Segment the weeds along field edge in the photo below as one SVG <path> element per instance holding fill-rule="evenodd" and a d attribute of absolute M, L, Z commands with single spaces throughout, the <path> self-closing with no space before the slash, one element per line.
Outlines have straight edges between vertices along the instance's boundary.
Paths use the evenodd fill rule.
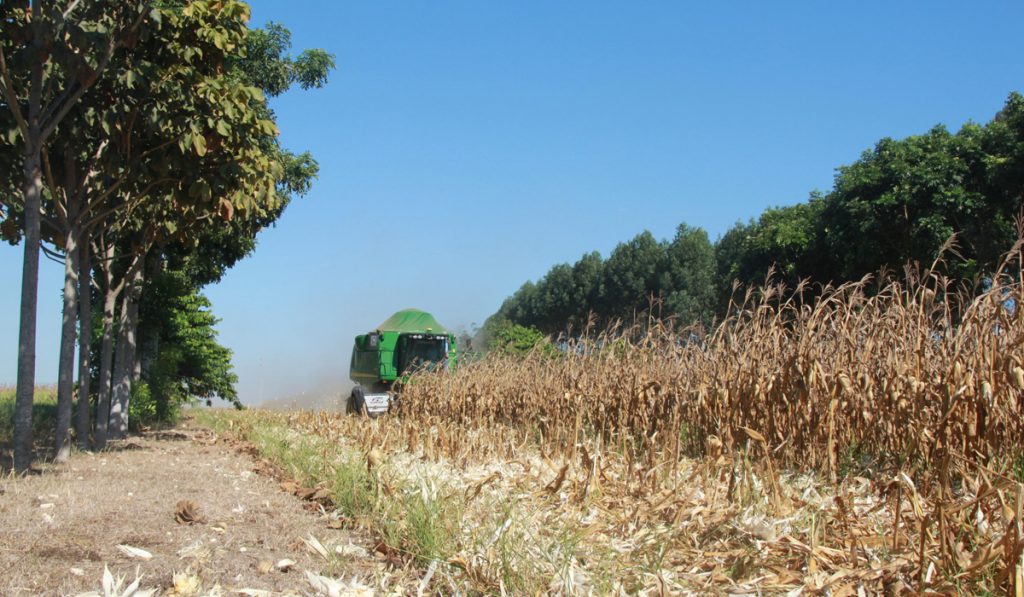
<path fill-rule="evenodd" d="M 315 438 L 324 451 L 315 465 L 290 465 L 310 483 L 332 488 L 336 502 L 352 522 L 372 531 L 391 549 L 463 590 L 482 592 L 620 593 L 826 590 L 833 594 L 890 591 L 997 593 L 1024 588 L 1022 556 L 1024 343 L 1020 279 L 998 275 L 984 293 L 956 293 L 940 276 L 929 274 L 869 289 L 870 281 L 819 290 L 813 299 L 772 286 L 749 292 L 733 305 L 732 315 L 709 334 L 682 332 L 656 320 L 608 334 L 578 337 L 524 358 L 489 357 L 451 372 L 418 375 L 405 386 L 398 414 L 371 421 L 329 413 L 272 414 L 259 412 L 231 414 L 236 429 L 279 429 L 288 438 L 260 449 L 286 462 L 299 438 Z"/>
<path fill-rule="evenodd" d="M 377 445 L 364 443 L 370 436 L 388 440 L 409 432 L 396 417 L 367 421 L 326 413 L 284 413 L 265 411 L 202 411 L 196 416 L 219 432 L 246 439 L 297 484 L 328 491 L 339 515 L 349 526 L 367 531 L 377 542 L 376 550 L 394 561 L 399 574 L 432 575 L 434 592 L 473 594 L 631 594 L 654 592 L 702 594 L 728 587 L 787 592 L 802 585 L 811 548 L 830 509 L 835 491 L 810 475 L 783 474 L 776 477 L 778 496 L 762 482 L 764 471 L 747 453 L 710 462 L 685 458 L 676 464 L 675 480 L 639 473 L 639 468 L 624 458 L 581 449 L 579 462 L 570 462 L 524 446 L 513 459 L 497 458 L 476 462 L 405 450 L 398 442 Z M 850 511 L 862 514 L 857 527 L 876 544 L 891 525 L 890 513 L 870 510 L 879 503 L 869 483 L 857 478 L 841 485 L 845 495 L 857 498 Z M 783 518 L 771 506 L 773 500 L 785 498 L 795 504 Z M 814 576 L 823 588 L 832 570 L 823 566 Z M 871 551 L 873 560 L 881 566 L 885 555 Z M 377 588 L 387 592 L 388 580 L 379 578 Z M 843 554 L 828 561 L 841 564 Z"/>
<path fill-rule="evenodd" d="M 410 454 L 366 449 L 353 434 L 334 425 L 343 419 L 331 419 L 323 414 L 290 414 L 266 411 L 196 411 L 197 420 L 218 432 L 249 441 L 262 456 L 278 466 L 285 481 L 328 492 L 335 512 L 349 527 L 368 532 L 376 544 L 375 551 L 397 568 L 395 577 L 374 579 L 384 593 L 411 574 L 418 576 L 432 567 L 436 572 L 435 587 L 442 592 L 471 591 L 490 586 L 533 591 L 541 589 L 536 580 L 544 577 L 529 559 L 513 558 L 522 551 L 520 524 L 513 530 L 504 518 L 515 515 L 510 500 L 485 484 L 469 485 L 464 471 L 456 471 L 447 463 L 427 460 Z M 466 545 L 485 545 L 504 562 L 485 572 L 502 571 L 493 584 L 478 564 L 458 558 Z M 367 423 L 380 426 L 384 421 Z"/>

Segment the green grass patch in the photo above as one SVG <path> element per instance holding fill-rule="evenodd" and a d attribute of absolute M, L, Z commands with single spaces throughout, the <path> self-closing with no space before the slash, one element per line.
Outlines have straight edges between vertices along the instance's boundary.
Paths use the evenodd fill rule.
<path fill-rule="evenodd" d="M 469 594 L 513 594 L 539 594 L 548 591 L 553 578 L 570 588 L 584 565 L 594 569 L 587 573 L 589 587 L 599 594 L 611 593 L 617 581 L 617 553 L 605 547 L 583 547 L 589 532 L 575 524 L 558 521 L 546 526 L 523 500 L 531 501 L 529 496 L 473 492 L 430 464 L 419 469 L 419 459 L 398 451 L 370 469 L 367 462 L 368 447 L 351 435 L 327 432 L 323 435 L 306 431 L 289 414 L 256 410 L 196 409 L 190 411 L 197 423 L 250 442 L 258 452 L 303 486 L 329 488 L 336 511 L 350 527 L 361 529 L 421 571 L 438 562 L 448 573 L 473 587 Z M 652 556 L 652 566 L 660 562 L 660 552 Z M 483 559 L 465 558 L 472 553 Z"/>
<path fill-rule="evenodd" d="M 462 513 L 462 495 L 427 480 L 419 484 L 400 481 L 398 475 L 385 469 L 371 471 L 367 466 L 365 454 L 356 447 L 333 443 L 320 436 L 299 433 L 287 426 L 287 415 L 266 413 L 256 415 L 235 411 L 198 409 L 193 412 L 197 421 L 221 433 L 230 432 L 252 443 L 262 456 L 275 463 L 290 477 L 306 487 L 321 486 L 330 489 L 336 510 L 356 526 L 363 528 L 380 538 L 391 548 L 419 564 L 428 564 L 435 559 L 443 561 L 458 551 Z"/>
<path fill-rule="evenodd" d="M 458 551 L 461 534 L 462 509 L 461 496 L 444 495 L 444 488 L 433 487 L 424 479 L 419 488 L 406 488 L 399 503 L 393 504 L 392 513 L 404 514 L 401 527 L 404 532 L 400 533 L 404 551 L 413 555 L 420 564 L 427 564 L 433 560 L 445 561 Z"/>
<path fill-rule="evenodd" d="M 57 405 L 56 386 L 41 386 L 36 388 L 33 407 L 33 433 L 35 437 L 54 432 L 56 419 Z M 9 443 L 13 438 L 16 395 L 15 387 L 3 385 L 0 389 L 0 443 Z"/>

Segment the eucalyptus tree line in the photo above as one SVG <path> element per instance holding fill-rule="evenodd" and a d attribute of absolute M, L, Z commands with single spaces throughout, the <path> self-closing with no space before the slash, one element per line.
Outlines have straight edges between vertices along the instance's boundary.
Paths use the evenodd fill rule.
<path fill-rule="evenodd" d="M 177 173 L 188 172 L 187 165 L 196 161 L 191 147 L 182 148 L 179 141 L 186 129 L 186 124 L 210 113 L 212 109 L 190 92 L 216 74 L 216 58 L 209 63 L 198 56 L 215 54 L 219 49 L 203 35 L 231 19 L 229 13 L 190 7 L 180 11 L 155 10 L 149 15 L 157 24 L 144 36 L 132 40 L 130 49 L 109 64 L 107 77 L 96 85 L 69 115 L 42 152 L 44 177 L 50 200 L 44 203 L 44 222 L 49 224 L 54 244 L 65 253 L 65 276 L 62 337 L 59 362 L 56 437 L 57 460 L 63 460 L 68 456 L 76 326 L 79 295 L 87 301 L 87 293 L 78 293 L 81 260 L 91 261 L 88 250 L 93 230 L 103 233 L 126 226 L 122 219 L 141 216 L 157 202 L 171 200 L 167 190 L 182 184 Z M 141 270 L 141 258 L 138 266 L 130 269 L 134 278 Z"/>
<path fill-rule="evenodd" d="M 213 197 L 213 190 L 236 189 L 234 200 L 219 202 L 219 218 L 197 217 L 179 221 L 169 216 L 141 217 L 147 228 L 141 231 L 143 242 L 134 242 L 131 246 L 144 248 L 139 253 L 143 266 L 151 249 L 158 249 L 158 261 L 186 260 L 192 271 L 184 278 L 196 293 L 203 286 L 220 278 L 224 271 L 254 250 L 257 232 L 275 223 L 293 196 L 307 193 L 318 171 L 316 162 L 309 153 L 294 154 L 281 147 L 266 98 L 279 95 L 296 84 L 305 89 L 323 86 L 334 63 L 334 57 L 321 50 L 306 50 L 293 60 L 287 53 L 290 46 L 290 35 L 285 27 L 272 23 L 262 30 L 238 29 L 241 36 L 224 42 L 225 48 L 238 49 L 225 55 L 223 78 L 224 87 L 244 90 L 241 98 L 255 100 L 236 105 L 234 111 L 247 117 L 246 122 L 230 124 L 226 128 L 236 136 L 228 143 L 222 121 L 210 125 L 221 138 L 203 152 L 202 167 L 190 173 L 187 194 Z M 141 375 L 141 361 L 136 354 L 141 341 L 137 336 L 139 304 L 144 287 L 141 266 L 133 272 L 132 291 L 123 296 L 111 392 L 109 427 L 113 437 L 120 437 L 127 431 L 129 407 L 133 384 Z M 219 179 L 226 166 L 231 166 L 226 171 L 239 178 Z M 229 115 L 232 111 L 230 99 L 226 105 L 222 97 L 220 105 Z M 249 164 L 249 170 L 239 171 L 237 166 Z M 193 133 L 193 143 L 200 138 Z"/>
<path fill-rule="evenodd" d="M 15 469 L 25 471 L 31 463 L 31 417 L 34 380 L 34 328 L 39 246 L 46 240 L 65 258 L 65 276 L 55 446 L 58 459 L 66 458 L 69 447 L 77 322 L 80 326 L 77 436 L 80 447 L 88 447 L 91 376 L 91 282 L 95 278 L 102 300 L 95 437 L 96 445 L 102 448 L 110 430 L 116 438 L 126 431 L 131 385 L 137 367 L 135 334 L 147 260 L 154 248 L 174 247 L 179 254 L 195 253 L 197 262 L 216 257 L 219 262 L 201 267 L 221 272 L 253 249 L 256 232 L 275 221 L 292 195 L 306 192 L 318 168 L 309 154 L 295 155 L 281 148 L 267 97 L 283 92 L 296 82 L 304 88 L 322 86 L 334 64 L 333 57 L 320 50 L 306 51 L 294 60 L 288 56 L 289 34 L 281 25 L 271 24 L 264 30 L 248 29 L 249 6 L 236 0 L 197 0 L 144 3 L 73 0 L 68 2 L 19 2 L 0 4 L 0 79 L 2 86 L 0 130 L 10 142 L 0 150 L 0 166 L 21 166 L 24 192 L 15 195 L 16 180 L 9 176 L 0 181 L 0 229 L 6 240 L 26 242 L 15 432 Z M 216 278 L 198 276 L 194 282 L 198 286 Z M 204 240 L 220 247 L 212 250 L 199 244 Z"/>
<path fill-rule="evenodd" d="M 607 260 L 590 253 L 574 265 L 555 265 L 540 281 L 524 283 L 483 326 L 489 331 L 506 323 L 532 327 L 551 335 L 579 325 L 591 314 L 601 323 L 630 317 L 649 308 L 651 296 L 663 299 L 662 315 L 671 315 L 685 325 L 695 321 L 707 324 L 725 315 L 736 283 L 759 286 L 770 276 L 794 289 L 803 279 L 818 283 L 802 287 L 813 293 L 824 284 L 857 280 L 880 271 L 900 272 L 907 263 L 931 264 L 954 234 L 956 252 L 945 255 L 946 274 L 968 285 L 989 274 L 1018 235 L 1017 223 L 1024 213 L 1024 96 L 1012 92 L 999 112 L 986 124 L 968 123 L 954 134 L 942 126 L 902 139 L 883 138 L 851 164 L 838 168 L 832 190 L 826 193 L 813 192 L 806 202 L 766 209 L 758 218 L 735 224 L 712 245 L 703 230 L 682 225 L 672 241 L 658 241 L 647 231 L 617 246 Z"/>
<path fill-rule="evenodd" d="M 31 464 L 32 438 L 31 422 L 35 374 L 35 341 L 43 191 L 42 154 L 44 146 L 53 136 L 57 128 L 99 79 L 108 75 L 107 66 L 153 24 L 149 2 L 117 0 L 85 2 L 76 0 L 57 2 L 36 1 L 4 2 L 0 7 L 0 22 L 3 28 L 0 38 L 0 90 L 4 99 L 4 128 L 8 141 L 3 150 L 17 153 L 4 161 L 21 163 L 22 196 L 10 195 L 3 197 L 9 212 L 19 209 L 23 215 L 21 229 L 24 241 L 14 439 L 14 468 L 19 471 L 26 471 Z"/>

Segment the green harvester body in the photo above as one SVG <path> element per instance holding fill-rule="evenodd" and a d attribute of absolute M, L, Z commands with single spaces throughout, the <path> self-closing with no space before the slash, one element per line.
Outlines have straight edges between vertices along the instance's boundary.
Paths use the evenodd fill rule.
<path fill-rule="evenodd" d="M 420 366 L 432 367 L 440 365 L 453 369 L 457 362 L 456 337 L 429 313 L 415 309 L 407 309 L 395 313 L 371 332 L 356 336 L 350 366 L 350 379 L 367 388 L 390 388 L 394 382 L 405 380 L 413 369 Z"/>

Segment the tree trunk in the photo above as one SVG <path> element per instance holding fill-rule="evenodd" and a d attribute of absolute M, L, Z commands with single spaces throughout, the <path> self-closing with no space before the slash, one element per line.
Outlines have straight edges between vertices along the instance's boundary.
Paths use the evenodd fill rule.
<path fill-rule="evenodd" d="M 40 215 L 42 186 L 40 164 L 40 152 L 38 146 L 32 147 L 34 139 L 38 139 L 38 114 L 31 125 L 35 130 L 30 133 L 29 148 L 26 152 L 23 169 L 24 179 L 25 225 L 23 272 L 21 294 L 19 341 L 14 427 L 14 469 L 20 474 L 30 469 L 33 456 L 32 417 L 35 380 L 36 326 L 41 219 Z"/>
<path fill-rule="evenodd" d="M 91 270 L 91 256 L 87 232 L 83 236 L 80 248 L 79 267 L 80 271 L 79 282 L 79 323 L 80 327 L 78 371 L 78 408 L 76 426 L 77 443 L 80 450 L 88 450 L 90 446 L 89 438 L 90 424 L 91 345 L 92 333 Z"/>
<path fill-rule="evenodd" d="M 142 268 L 140 267 L 134 271 L 123 296 L 119 332 L 115 354 L 114 373 L 108 431 L 111 438 L 119 439 L 124 437 L 128 428 L 128 411 L 135 365 L 136 345 L 136 331 L 138 320 L 138 295 L 141 290 Z"/>
<path fill-rule="evenodd" d="M 118 324 L 118 333 L 115 346 L 110 405 L 108 421 L 108 439 L 122 439 L 127 428 L 127 413 L 123 410 L 127 402 L 125 398 L 130 391 L 130 370 L 128 364 L 129 343 L 134 343 L 134 337 L 128 337 L 132 330 L 129 324 L 130 287 L 121 299 L 120 314 Z"/>
<path fill-rule="evenodd" d="M 70 434 L 74 374 L 78 308 L 79 270 L 79 249 L 80 231 L 72 225 L 65 236 L 65 281 L 63 295 L 63 316 L 58 368 L 57 410 L 55 442 L 55 462 L 64 462 L 69 458 L 71 445 Z M 69 219 L 74 216 L 69 212 Z"/>
<path fill-rule="evenodd" d="M 142 362 L 141 358 L 142 350 L 139 348 L 141 345 L 138 339 L 138 301 L 134 301 L 133 306 L 135 310 L 134 320 L 134 324 L 136 339 L 136 347 L 134 351 L 134 354 L 131 379 L 133 386 L 139 382 L 141 378 L 142 368 Z"/>
<path fill-rule="evenodd" d="M 143 378 L 151 381 L 151 370 L 160 348 L 160 334 L 143 320 L 138 333 L 138 347 L 139 363 L 136 373 L 136 380 Z M 158 257 L 152 260 L 147 274 L 151 280 L 159 277 L 166 270 L 166 262 Z"/>
<path fill-rule="evenodd" d="M 103 269 L 105 281 L 105 291 L 103 313 L 103 331 L 101 347 L 97 409 L 95 417 L 95 426 L 94 445 L 97 450 L 103 449 L 106 444 L 110 408 L 113 348 L 113 325 L 116 303 L 119 292 L 113 285 L 113 280 L 110 271 L 113 254 L 113 246 L 104 250 L 103 261 Z"/>
<path fill-rule="evenodd" d="M 24 217 L 24 241 L 25 245 L 22 278 L 13 448 L 13 465 L 16 472 L 25 473 L 30 470 L 33 457 L 32 417 L 35 383 L 36 336 L 39 260 L 41 236 L 41 212 L 42 192 L 41 153 L 43 143 L 42 108 L 44 69 L 44 37 L 40 17 L 33 16 L 31 25 L 35 55 L 31 57 L 31 71 L 26 116 L 22 132 L 24 144 L 23 177 Z M 9 105 L 8 110 L 17 111 L 17 106 Z"/>

